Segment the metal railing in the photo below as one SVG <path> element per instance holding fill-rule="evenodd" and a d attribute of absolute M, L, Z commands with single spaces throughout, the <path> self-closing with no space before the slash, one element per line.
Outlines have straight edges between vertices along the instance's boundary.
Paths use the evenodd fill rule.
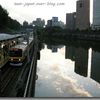
<path fill-rule="evenodd" d="M 28 75 L 28 76 L 25 89 L 24 94 L 23 98 L 24 97 L 33 97 L 34 95 L 34 91 L 33 91 L 35 87 L 35 81 L 36 77 L 35 79 L 36 75 L 36 71 L 37 57 L 38 46 L 37 35 L 35 38 L 35 45 L 34 43 L 35 47 L 34 45 L 34 51 L 32 60 L 30 68 Z"/>

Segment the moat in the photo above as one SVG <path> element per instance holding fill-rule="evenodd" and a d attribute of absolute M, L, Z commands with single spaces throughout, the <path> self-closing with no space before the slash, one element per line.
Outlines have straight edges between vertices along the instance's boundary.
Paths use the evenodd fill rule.
<path fill-rule="evenodd" d="M 41 39 L 42 47 L 40 54 L 41 54 L 41 58 L 39 61 L 38 59 L 37 70 L 38 79 L 36 80 L 35 97 L 100 97 L 100 72 L 99 74 L 100 66 L 100 61 L 99 63 L 100 55 L 100 50 L 99 48 L 100 44 L 98 43 L 91 42 L 87 41 L 70 41 L 62 39 L 50 38 L 44 38 L 46 39 Z"/>

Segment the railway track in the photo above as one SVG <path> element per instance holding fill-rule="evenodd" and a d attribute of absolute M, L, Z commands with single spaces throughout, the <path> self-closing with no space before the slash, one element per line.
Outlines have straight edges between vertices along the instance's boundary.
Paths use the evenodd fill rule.
<path fill-rule="evenodd" d="M 9 68 L 9 70 L 8 68 L 4 74 L 3 74 L 1 70 L 2 77 L 1 78 L 1 83 L 4 79 L 5 81 L 10 72 L 11 68 Z"/>
<path fill-rule="evenodd" d="M 8 87 L 7 85 L 7 89 L 6 87 L 3 93 L 3 96 L 6 97 L 16 97 L 16 91 L 15 86 L 18 79 L 18 78 L 20 71 L 18 70 L 17 69 L 15 74 L 14 72 L 14 76 L 11 81 L 10 80 Z"/>
<path fill-rule="evenodd" d="M 12 69 L 9 74 L 8 72 L 8 75 L 4 78 L 6 79 L 2 79 L 1 82 L 2 86 L 1 84 L 1 94 L 3 92 L 9 83 L 12 79 L 13 75 L 14 75 Z"/>
<path fill-rule="evenodd" d="M 24 89 L 25 89 L 26 84 L 29 70 L 30 66 L 31 60 L 33 59 L 31 59 L 33 56 L 34 55 L 32 51 L 30 54 L 30 62 L 28 63 L 27 64 L 27 59 L 25 60 L 23 65 L 20 67 L 15 67 L 11 66 L 8 64 L 5 65 L 1 70 L 1 75 L 0 82 L 1 80 L 0 85 L 1 85 L 0 90 L 0 97 L 23 97 L 23 94 L 20 95 L 20 92 L 18 95 L 18 93 L 20 90 L 19 86 L 20 87 Z M 20 85 L 21 83 L 22 87 Z"/>
<path fill-rule="evenodd" d="M 8 68 L 4 68 L 3 71 L 3 73 L 1 73 L 2 78 L 1 76 L 1 83 L 0 81 L 1 87 L 0 86 L 1 97 L 7 97 L 11 96 L 12 91 L 13 91 L 16 84 L 18 80 L 18 78 L 20 75 L 21 71 L 22 71 L 24 66 L 26 66 L 24 63 L 23 66 L 19 67 L 8 66 Z M 5 70 L 4 71 L 4 69 L 5 69 Z M 24 71 L 25 71 L 25 70 L 24 69 Z"/>
<path fill-rule="evenodd" d="M 2 79 L 1 84 L 1 94 L 2 98 L 4 95 L 5 97 L 9 95 L 12 90 L 11 86 L 15 86 L 14 85 L 16 82 L 16 80 L 18 76 L 18 73 L 21 71 L 17 68 L 14 68 L 10 69 L 10 70 L 8 74 L 5 79 Z M 12 83 L 14 84 L 11 84 Z"/>
<path fill-rule="evenodd" d="M 3 70 L 3 71 L 0 84 L 1 84 L 0 90 L 1 94 L 0 92 L 1 95 L 0 96 L 3 97 L 16 97 L 17 96 L 17 92 L 18 92 L 16 88 L 17 86 L 18 88 L 18 84 L 21 84 L 21 80 L 20 82 L 21 79 L 24 83 L 26 81 L 28 70 L 29 72 L 29 67 L 27 62 L 27 58 L 24 62 L 23 66 L 19 67 L 8 66 L 8 68 L 5 67 Z"/>

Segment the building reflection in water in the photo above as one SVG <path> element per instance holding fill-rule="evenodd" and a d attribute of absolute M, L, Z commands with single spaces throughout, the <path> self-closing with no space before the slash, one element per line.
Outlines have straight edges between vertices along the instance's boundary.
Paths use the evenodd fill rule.
<path fill-rule="evenodd" d="M 100 52 L 94 51 L 93 49 L 92 56 L 91 69 L 91 78 L 100 83 Z"/>
<path fill-rule="evenodd" d="M 57 45 L 47 45 L 47 48 L 52 50 L 53 54 L 54 53 L 58 52 L 58 48 L 62 48 L 64 46 L 60 45 L 56 46 Z"/>
<path fill-rule="evenodd" d="M 75 58 L 75 71 L 76 73 L 81 75 L 87 77 L 88 71 L 88 49 L 78 48 L 76 49 Z"/>
<path fill-rule="evenodd" d="M 66 59 L 71 59 L 73 62 L 75 59 L 75 47 L 69 46 L 71 47 L 67 47 L 66 45 L 65 56 Z"/>
<path fill-rule="evenodd" d="M 66 46 L 65 54 L 65 58 L 68 59 L 72 59 L 70 60 L 75 61 L 75 69 L 74 70 L 77 74 L 87 77 L 88 69 L 88 49 L 80 48 L 72 47 L 68 47 Z"/>
<path fill-rule="evenodd" d="M 89 59 L 89 56 L 88 55 L 89 55 L 89 48 L 86 49 L 86 48 L 82 48 L 82 47 L 67 46 L 65 47 L 65 57 L 66 59 L 71 59 L 72 61 L 75 61 L 75 67 L 74 67 L 74 72 L 82 76 L 84 76 L 84 77 L 88 77 L 88 74 L 91 74 L 89 75 L 94 80 L 100 83 L 100 72 L 99 72 L 100 71 L 100 52 L 97 52 L 93 50 L 92 55 L 91 56 L 93 57 L 91 59 L 92 59 L 92 62 L 91 61 L 90 62 L 88 62 L 89 60 L 88 59 Z M 54 52 L 58 52 L 58 48 L 62 48 L 63 46 L 59 45 L 59 46 L 55 46 L 55 45 L 47 45 L 47 48 L 52 50 L 53 54 Z M 91 66 L 90 67 L 91 67 L 91 69 L 88 68 L 89 67 L 88 65 L 88 63 L 90 63 L 91 62 Z M 90 70 L 88 71 L 88 70 Z M 90 72 L 88 73 L 88 72 Z"/>

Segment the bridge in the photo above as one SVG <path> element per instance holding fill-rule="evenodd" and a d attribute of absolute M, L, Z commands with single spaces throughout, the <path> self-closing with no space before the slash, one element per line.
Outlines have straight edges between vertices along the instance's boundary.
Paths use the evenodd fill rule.
<path fill-rule="evenodd" d="M 3 37 L 4 35 L 4 37 L 0 39 L 0 47 L 1 47 L 0 51 L 0 81 L 1 79 L 0 86 L 1 86 L 0 89 L 0 97 L 34 97 L 35 87 L 35 82 L 37 78 L 36 72 L 37 66 L 37 60 L 38 60 L 40 56 L 39 45 L 38 40 L 36 35 L 33 36 L 33 38 L 31 37 L 33 39 L 31 44 L 32 45 L 30 49 L 30 51 L 28 48 L 26 52 L 27 56 L 23 62 L 22 66 L 14 66 L 10 65 L 9 58 L 9 49 L 13 47 L 14 46 L 15 46 L 20 42 L 18 41 L 22 42 L 23 41 L 22 38 L 24 37 L 25 40 L 25 35 L 14 35 L 2 34 Z M 30 37 L 27 38 L 27 34 L 26 37 L 27 45 L 29 45 L 30 41 Z M 8 49 L 5 49 L 5 45 L 6 47 Z M 4 58 L 4 53 L 5 53 L 5 57 Z M 1 60 L 2 59 L 3 57 L 3 60 Z"/>

